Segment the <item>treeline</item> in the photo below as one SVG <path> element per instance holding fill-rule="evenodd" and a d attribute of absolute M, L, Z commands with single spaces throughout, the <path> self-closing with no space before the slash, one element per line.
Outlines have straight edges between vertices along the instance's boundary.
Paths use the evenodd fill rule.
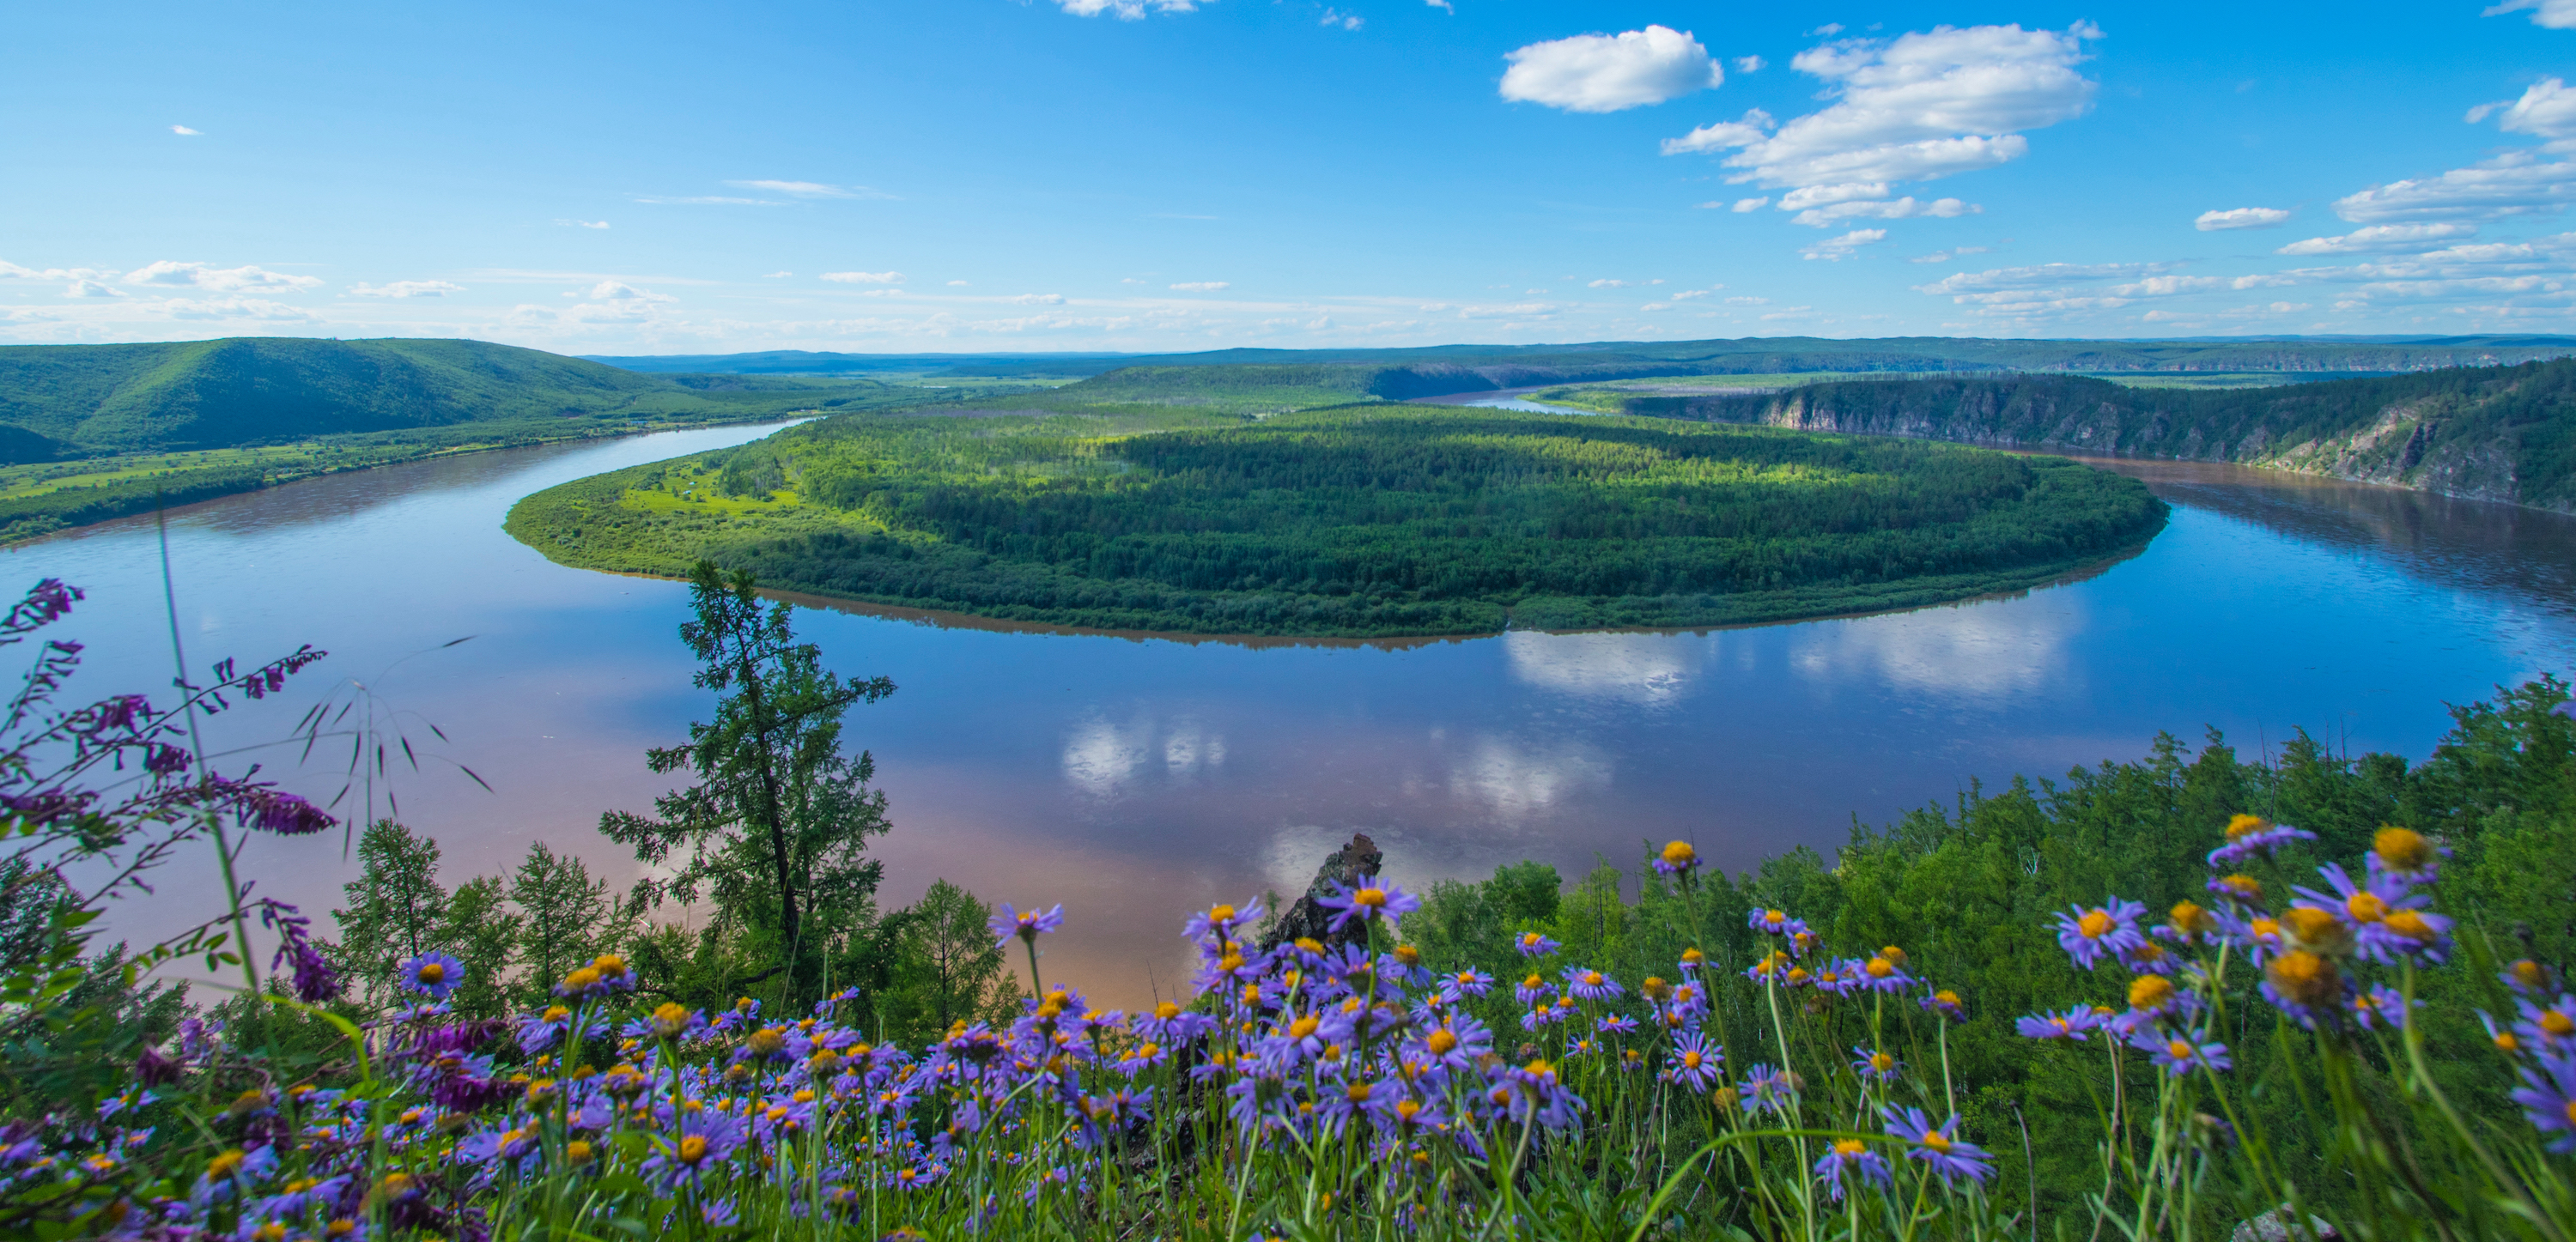
<path fill-rule="evenodd" d="M 1840 946 L 1902 946 L 1915 973 L 1959 994 L 1966 1016 L 1948 1032 L 1947 1057 L 1969 1132 L 2000 1138 L 2028 1129 L 2047 1216 L 2072 1213 L 2101 1181 L 2096 1100 L 2086 1083 L 2101 1067 L 2098 1052 L 2051 1056 L 2014 1030 L 2017 1017 L 2116 1000 L 2059 947 L 2052 918 L 2072 906 L 2095 907 L 2109 894 L 2144 903 L 2152 922 L 2179 901 L 2209 902 L 2207 856 L 2234 814 L 2251 813 L 2318 834 L 2282 857 L 2287 875 L 2366 855 L 2382 825 L 2414 827 L 2443 846 L 2439 907 L 2464 929 L 2458 957 L 2418 981 L 2432 1069 L 2453 1101 L 2471 1117 L 2513 1118 L 2513 1067 L 2470 1011 L 2513 1012 L 2512 998 L 2495 976 L 2501 962 L 2532 960 L 2562 979 L 2576 945 L 2576 729 L 2565 683 L 2548 677 L 2451 710 L 2454 726 L 2421 764 L 2390 753 L 2350 755 L 2300 731 L 2276 752 L 2245 756 L 2213 730 L 2196 751 L 2166 734 L 2142 760 L 2076 768 L 2057 781 L 2019 777 L 1998 791 L 1979 787 L 1854 834 L 1837 851 L 1791 850 L 1733 878 L 1711 873 L 1698 884 L 1699 941 L 1724 971 L 1741 970 L 1772 946 L 1746 924 L 1752 910 L 1781 909 Z M 1678 891 L 1643 864 L 1627 875 L 1605 864 L 1569 886 L 1546 864 L 1520 863 L 1480 883 L 1437 883 L 1402 929 L 1436 970 L 1480 969 L 1509 982 L 1528 970 L 1510 946 L 1517 933 L 1539 929 L 1567 945 L 1566 956 L 1630 979 L 1663 974 L 1694 935 Z M 2211 1035 L 2237 1050 L 2237 1072 L 2318 1088 L 2312 1047 L 2276 1039 L 2270 1011 L 2248 1004 Z M 2345 1179 L 2326 1164 L 2333 1137 L 2296 1122 L 2303 1102 L 2285 1089 L 2274 1093 L 2263 1130 L 2301 1183 L 2336 1196 Z M 1723 1011 L 1710 1025 L 1757 1049 L 1767 1029 L 1756 992 L 1719 990 Z M 1497 1030 L 1517 1030 L 1518 1005 L 1498 986 L 1481 1013 Z M 2149 1098 L 2156 1071 L 2140 1059 L 2128 1069 L 2133 1098 Z M 1932 1047 L 1899 1051 L 1914 1066 L 1944 1065 Z"/>

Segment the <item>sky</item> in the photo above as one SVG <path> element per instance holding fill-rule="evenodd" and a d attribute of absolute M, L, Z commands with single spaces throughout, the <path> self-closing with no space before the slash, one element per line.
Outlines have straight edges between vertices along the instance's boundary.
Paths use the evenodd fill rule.
<path fill-rule="evenodd" d="M 0 78 L 0 343 L 120 342 L 252 335 L 468 337 L 571 353 L 1170 351 L 1796 336 L 2114 337 L 2575 331 L 2576 0 L 2352 6 L 1958 0 L 1900 4 L 1453 0 L 834 0 L 830 3 L 321 5 L 190 2 L 18 8 L 11 70 Z"/>

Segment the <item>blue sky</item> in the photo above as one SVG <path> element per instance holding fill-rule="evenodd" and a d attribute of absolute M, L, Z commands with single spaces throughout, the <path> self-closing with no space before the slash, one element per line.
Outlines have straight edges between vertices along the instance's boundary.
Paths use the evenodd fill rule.
<path fill-rule="evenodd" d="M 840 0 L 832 4 L 46 5 L 15 12 L 13 65 L 0 91 L 0 342 L 41 343 L 258 335 L 478 337 L 572 353 L 1164 350 L 1809 335 L 2143 336 L 2576 330 L 2576 157 L 2575 0 L 2488 11 L 2474 0 L 2375 9 L 2164 3 L 1754 4 L 1377 0 Z"/>

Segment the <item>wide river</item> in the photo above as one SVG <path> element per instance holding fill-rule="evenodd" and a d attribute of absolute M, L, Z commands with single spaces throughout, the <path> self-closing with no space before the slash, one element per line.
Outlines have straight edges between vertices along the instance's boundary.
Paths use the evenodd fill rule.
<path fill-rule="evenodd" d="M 1831 848 L 1852 829 L 1964 791 L 2144 753 L 2161 730 L 2196 744 L 2212 725 L 2249 753 L 2306 729 L 2344 748 L 2423 756 L 2448 724 L 2443 705 L 2576 664 L 2576 520 L 2528 510 L 2208 465 L 2116 462 L 2175 505 L 2172 523 L 2143 554 L 2050 589 L 1907 613 L 1706 632 L 1539 634 L 1400 644 L 1249 642 L 1033 632 L 825 607 L 798 610 L 796 625 L 844 675 L 891 675 L 900 692 L 851 716 L 849 737 L 873 751 L 897 828 L 879 843 L 889 903 L 906 903 L 943 876 L 990 900 L 1065 905 L 1047 971 L 1116 1004 L 1171 992 L 1187 968 L 1177 929 L 1192 907 L 1301 888 L 1323 856 L 1357 829 L 1373 834 L 1402 884 L 1475 876 L 1528 857 L 1576 874 L 1601 859 L 1633 870 L 1644 844 L 1684 837 L 1731 869 L 1800 844 Z M 446 882 L 508 869 L 537 841 L 578 854 L 623 888 L 637 865 L 593 830 L 603 810 L 645 811 L 670 782 L 646 770 L 644 749 L 678 742 L 711 707 L 674 632 L 687 613 L 683 586 L 558 567 L 506 537 L 499 523 L 517 498 L 574 477 L 756 438 L 748 426 L 482 454 L 314 480 L 173 511 L 168 530 L 180 632 L 196 668 L 229 655 L 249 665 L 309 642 L 332 652 L 276 699 L 222 717 L 229 745 L 282 738 L 317 698 L 361 703 L 420 753 L 417 773 L 397 758 L 372 796 L 442 844 Z M 89 592 L 62 630 L 87 644 L 79 691 L 168 693 L 172 667 L 155 525 L 146 518 L 75 531 L 9 552 L 10 591 L 54 575 Z M 261 891 L 327 912 L 354 869 L 338 838 L 256 841 L 246 862 Z M 210 916 L 221 897 L 209 858 L 160 872 L 158 897 L 119 909 L 116 934 L 146 939 Z M 302 760 L 292 747 L 257 753 L 291 787 L 327 799 L 345 783 L 346 737 Z"/>

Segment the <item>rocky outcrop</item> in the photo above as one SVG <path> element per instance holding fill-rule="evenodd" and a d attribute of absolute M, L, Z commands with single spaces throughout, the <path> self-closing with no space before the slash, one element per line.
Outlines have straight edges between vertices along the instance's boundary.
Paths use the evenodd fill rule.
<path fill-rule="evenodd" d="M 1354 888 L 1360 878 L 1377 874 L 1383 862 L 1383 853 L 1365 833 L 1358 833 L 1349 842 L 1329 856 L 1300 898 L 1282 915 L 1264 947 L 1306 938 L 1331 946 L 1358 940 L 1355 934 L 1335 934 L 1329 928 L 1332 913 L 1321 906 L 1320 899 L 1331 885 Z"/>

